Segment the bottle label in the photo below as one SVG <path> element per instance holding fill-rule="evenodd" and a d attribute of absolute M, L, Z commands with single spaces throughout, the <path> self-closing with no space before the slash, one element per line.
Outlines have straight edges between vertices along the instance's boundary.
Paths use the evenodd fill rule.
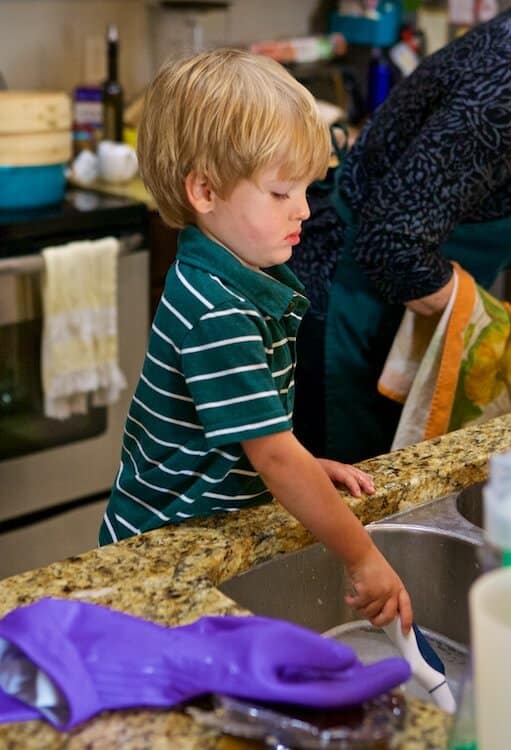
<path fill-rule="evenodd" d="M 96 127 L 101 127 L 103 114 L 103 109 L 101 101 L 97 102 L 91 101 L 74 102 L 74 122 L 78 125 L 90 125 Z"/>

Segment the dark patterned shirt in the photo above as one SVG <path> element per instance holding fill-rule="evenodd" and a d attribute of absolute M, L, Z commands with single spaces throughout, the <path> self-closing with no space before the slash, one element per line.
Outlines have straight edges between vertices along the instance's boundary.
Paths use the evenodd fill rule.
<path fill-rule="evenodd" d="M 412 75 L 400 82 L 370 121 L 366 123 L 345 161 L 340 186 L 341 193 L 358 215 L 360 225 L 353 254 L 386 301 L 402 303 L 434 292 L 450 280 L 451 266 L 438 252 L 439 247 L 459 223 L 483 222 L 511 215 L 511 11 L 506 11 L 484 25 L 480 25 L 424 60 Z M 313 186 L 310 191 L 311 217 L 304 227 L 302 243 L 296 249 L 291 265 L 305 286 L 312 303 L 312 314 L 324 318 L 328 288 L 344 237 L 342 221 L 336 220 L 324 192 Z"/>

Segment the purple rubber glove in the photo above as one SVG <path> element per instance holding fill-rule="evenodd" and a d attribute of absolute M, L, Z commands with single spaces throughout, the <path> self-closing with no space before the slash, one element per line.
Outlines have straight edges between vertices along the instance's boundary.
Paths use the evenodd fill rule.
<path fill-rule="evenodd" d="M 0 723 L 13 722 L 20 722 L 32 720 L 41 720 L 41 714 L 38 710 L 27 705 L 0 690 Z"/>
<path fill-rule="evenodd" d="M 97 605 L 78 601 L 47 598 L 28 606 L 15 609 L 0 620 L 0 690 L 0 718 L 15 721 L 15 710 L 9 718 L 6 693 L 39 710 L 41 716 L 60 729 L 66 730 L 104 710 L 141 706 L 170 707 L 209 693 L 219 693 L 246 699 L 285 703 L 316 708 L 329 708 L 355 705 L 385 692 L 410 678 L 410 668 L 406 660 L 394 658 L 363 666 L 350 647 L 285 621 L 253 616 L 242 617 L 222 616 L 204 617 L 189 625 L 169 628 Z"/>

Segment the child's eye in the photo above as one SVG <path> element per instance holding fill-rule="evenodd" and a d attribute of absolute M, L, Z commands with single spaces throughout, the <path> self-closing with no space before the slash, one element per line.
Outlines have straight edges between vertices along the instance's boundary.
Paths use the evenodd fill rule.
<path fill-rule="evenodd" d="M 272 192 L 272 196 L 278 200 L 284 200 L 289 198 L 289 194 L 287 193 L 282 193 Z"/>

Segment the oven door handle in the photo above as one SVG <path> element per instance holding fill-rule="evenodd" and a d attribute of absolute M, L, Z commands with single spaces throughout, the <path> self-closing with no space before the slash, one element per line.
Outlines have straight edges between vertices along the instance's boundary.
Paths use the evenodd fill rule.
<path fill-rule="evenodd" d="M 44 268 L 44 260 L 42 254 L 38 253 L 33 255 L 11 257 L 0 260 L 0 274 L 34 274 L 42 272 Z M 126 255 L 138 249 L 143 244 L 144 238 L 141 232 L 121 237 L 119 241 L 119 255 Z"/>

